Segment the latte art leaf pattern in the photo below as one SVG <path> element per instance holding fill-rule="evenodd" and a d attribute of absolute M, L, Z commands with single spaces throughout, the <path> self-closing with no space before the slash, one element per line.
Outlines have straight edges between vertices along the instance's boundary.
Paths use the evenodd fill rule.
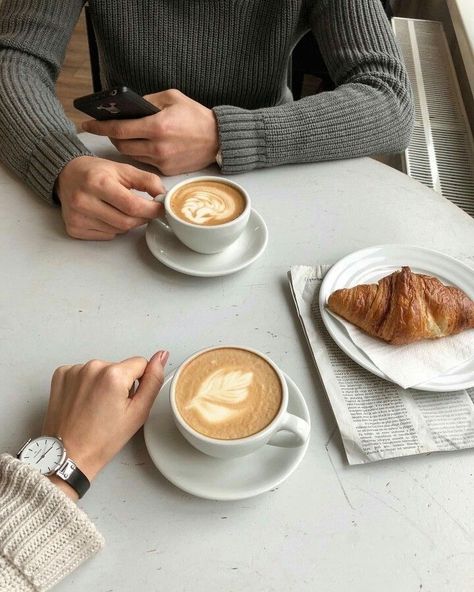
<path fill-rule="evenodd" d="M 208 422 L 222 422 L 239 413 L 239 410 L 232 407 L 242 402 L 248 397 L 249 389 L 253 379 L 253 373 L 238 370 L 232 371 L 227 371 L 223 369 L 219 369 L 207 377 L 200 387 L 196 395 L 186 409 L 196 409 Z"/>
<path fill-rule="evenodd" d="M 197 191 L 185 200 L 181 212 L 185 218 L 196 224 L 204 224 L 211 220 L 219 220 L 227 218 L 232 215 L 235 209 L 235 203 L 229 196 L 223 193 L 213 192 Z"/>

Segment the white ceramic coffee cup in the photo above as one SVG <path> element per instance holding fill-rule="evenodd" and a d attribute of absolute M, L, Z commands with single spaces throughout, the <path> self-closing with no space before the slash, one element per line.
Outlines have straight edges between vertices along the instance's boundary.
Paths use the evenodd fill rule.
<path fill-rule="evenodd" d="M 243 232 L 248 222 L 251 210 L 250 197 L 244 188 L 238 184 L 223 177 L 207 176 L 200 176 L 184 180 L 171 188 L 165 195 L 154 198 L 164 204 L 165 216 L 156 219 L 168 232 L 172 231 L 182 243 L 194 251 L 205 254 L 212 254 L 221 252 L 231 245 Z M 222 224 L 211 226 L 192 224 L 176 216 L 171 208 L 171 201 L 175 192 L 182 187 L 197 181 L 212 181 L 228 185 L 238 190 L 244 198 L 246 203 L 244 210 L 237 218 Z"/>
<path fill-rule="evenodd" d="M 288 412 L 288 387 L 285 379 L 280 369 L 265 355 L 251 348 L 231 345 L 223 345 L 203 349 L 186 359 L 177 369 L 172 380 L 170 388 L 170 401 L 172 412 L 177 428 L 183 436 L 193 447 L 210 456 L 227 459 L 244 456 L 253 452 L 266 444 L 284 447 L 296 447 L 304 445 L 309 438 L 310 426 L 305 420 Z M 235 348 L 250 352 L 259 356 L 269 364 L 275 371 L 280 381 L 282 392 L 282 399 L 280 409 L 271 423 L 258 433 L 243 438 L 228 440 L 217 439 L 202 434 L 191 427 L 181 416 L 175 398 L 176 386 L 183 368 L 193 359 L 208 351 L 228 348 Z"/>

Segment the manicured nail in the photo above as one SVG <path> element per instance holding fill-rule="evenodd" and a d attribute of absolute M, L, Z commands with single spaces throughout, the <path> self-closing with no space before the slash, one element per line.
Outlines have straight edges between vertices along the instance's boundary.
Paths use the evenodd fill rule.
<path fill-rule="evenodd" d="M 157 355 L 157 357 L 163 366 L 165 366 L 168 360 L 169 356 L 169 351 L 160 351 Z"/>

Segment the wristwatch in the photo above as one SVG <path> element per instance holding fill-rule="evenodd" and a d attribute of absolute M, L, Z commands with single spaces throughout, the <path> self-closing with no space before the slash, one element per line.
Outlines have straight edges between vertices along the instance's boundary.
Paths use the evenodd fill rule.
<path fill-rule="evenodd" d="M 60 437 L 42 436 L 41 437 L 27 440 L 20 449 L 17 454 L 17 458 L 32 467 L 38 470 L 42 475 L 49 476 L 55 474 L 71 486 L 77 493 L 80 499 L 87 492 L 90 486 L 90 482 L 72 459 L 68 458 L 66 450 Z"/>

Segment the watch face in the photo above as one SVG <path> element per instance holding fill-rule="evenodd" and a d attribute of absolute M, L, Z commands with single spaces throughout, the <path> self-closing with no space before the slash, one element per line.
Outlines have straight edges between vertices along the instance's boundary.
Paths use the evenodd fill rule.
<path fill-rule="evenodd" d="M 61 465 L 64 461 L 64 447 L 61 441 L 56 438 L 48 436 L 42 436 L 42 437 L 34 439 L 28 443 L 19 456 L 21 460 L 40 471 L 41 474 L 46 475 L 54 473 Z"/>

